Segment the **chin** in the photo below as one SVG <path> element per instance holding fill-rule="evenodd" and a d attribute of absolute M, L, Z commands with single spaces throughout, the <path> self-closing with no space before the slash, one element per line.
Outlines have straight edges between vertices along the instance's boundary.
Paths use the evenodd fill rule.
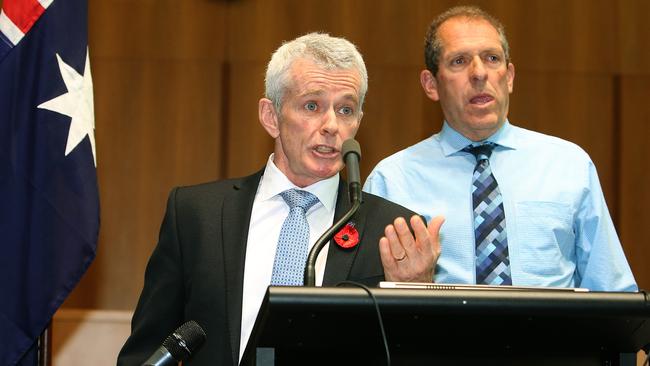
<path fill-rule="evenodd" d="M 500 124 L 497 118 L 498 117 L 491 117 L 487 118 L 480 118 L 476 119 L 470 123 L 473 129 L 480 130 L 492 129 L 497 128 L 501 125 Z"/>
<path fill-rule="evenodd" d="M 335 167 L 329 166 L 331 167 L 321 167 L 317 169 L 312 170 L 312 174 L 322 180 L 332 177 L 334 175 L 339 172 L 341 167 Z"/>

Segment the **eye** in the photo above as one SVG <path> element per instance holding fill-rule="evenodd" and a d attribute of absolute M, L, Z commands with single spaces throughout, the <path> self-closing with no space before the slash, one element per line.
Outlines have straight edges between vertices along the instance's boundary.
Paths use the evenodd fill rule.
<path fill-rule="evenodd" d="M 488 61 L 492 63 L 495 63 L 500 61 L 500 57 L 497 55 L 489 55 L 487 58 Z"/>
<path fill-rule="evenodd" d="M 463 57 L 458 57 L 453 59 L 452 60 L 452 65 L 462 65 L 464 62 L 465 61 Z"/>
<path fill-rule="evenodd" d="M 341 107 L 338 112 L 341 114 L 348 116 L 348 115 L 352 115 L 354 111 L 353 108 L 346 106 L 342 107 Z"/>
<path fill-rule="evenodd" d="M 304 107 L 306 110 L 311 111 L 315 111 L 319 108 L 317 108 L 317 103 L 313 102 L 307 102 Z"/>

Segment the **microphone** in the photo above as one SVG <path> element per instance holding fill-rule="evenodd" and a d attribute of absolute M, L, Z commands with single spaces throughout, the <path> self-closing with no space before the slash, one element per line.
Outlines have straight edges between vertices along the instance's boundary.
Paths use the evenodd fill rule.
<path fill-rule="evenodd" d="M 196 322 L 192 320 L 185 323 L 176 329 L 163 343 L 141 366 L 162 366 L 175 365 L 188 359 L 202 346 L 206 339 L 206 335 L 204 331 Z"/>
<path fill-rule="evenodd" d="M 308 256 L 305 268 L 304 277 L 304 286 L 315 287 L 315 265 L 318 255 L 322 249 L 331 239 L 341 227 L 348 223 L 349 219 L 354 215 L 361 205 L 361 189 L 359 169 L 359 161 L 361 157 L 360 146 L 356 140 L 349 139 L 343 142 L 342 151 L 342 156 L 348 169 L 349 189 L 350 199 L 352 206 L 344 215 L 319 238 L 311 249 Z"/>
<path fill-rule="evenodd" d="M 361 182 L 359 170 L 359 162 L 361 158 L 361 151 L 359 143 L 354 139 L 347 139 L 342 146 L 342 155 L 347 168 L 347 175 L 349 187 L 349 195 L 351 203 L 361 201 Z"/>

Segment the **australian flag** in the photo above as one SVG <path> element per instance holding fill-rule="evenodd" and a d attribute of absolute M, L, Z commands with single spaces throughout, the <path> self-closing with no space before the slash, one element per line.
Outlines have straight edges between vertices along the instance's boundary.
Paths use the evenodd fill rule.
<path fill-rule="evenodd" d="M 96 169 L 92 83 L 88 54 L 87 21 L 87 0 L 3 0 L 0 16 L 0 365 L 33 364 L 34 344 L 47 326 L 55 312 L 78 282 L 95 256 L 99 225 L 99 204 Z"/>

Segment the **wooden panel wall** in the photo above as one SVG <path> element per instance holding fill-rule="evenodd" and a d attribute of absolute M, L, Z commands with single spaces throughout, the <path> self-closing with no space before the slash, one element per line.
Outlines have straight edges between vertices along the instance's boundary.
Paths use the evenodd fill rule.
<path fill-rule="evenodd" d="M 647 45 L 650 32 L 650 23 L 645 15 L 650 14 L 650 2 L 638 0 L 630 2 L 620 1 L 618 16 L 620 27 L 618 42 L 621 48 L 619 55 L 620 91 L 620 123 L 617 127 L 621 130 L 620 134 L 619 169 L 618 189 L 620 198 L 619 233 L 635 275 L 640 285 L 646 289 L 650 288 L 650 241 L 647 234 L 650 223 L 650 151 L 647 144 L 650 137 L 650 103 L 648 103 L 650 75 L 646 60 L 650 59 L 650 49 Z"/>
<path fill-rule="evenodd" d="M 650 103 L 648 103 L 650 75 L 638 76 L 624 76 L 622 83 L 622 111 L 621 138 L 622 136 L 619 186 L 620 208 L 619 224 L 618 229 L 631 265 L 637 279 L 646 289 L 650 287 L 650 252 L 648 236 L 650 217 L 650 153 L 648 146 L 648 139 L 650 135 Z"/>
<path fill-rule="evenodd" d="M 359 46 L 369 69 L 370 86 L 358 139 L 363 147 L 362 174 L 364 178 L 379 160 L 438 131 L 442 118 L 440 107 L 424 97 L 417 77 L 423 65 L 422 44 L 427 25 L 438 12 L 465 1 L 395 0 L 137 0 L 89 0 L 91 60 L 95 83 L 96 134 L 102 210 L 99 253 L 93 266 L 64 306 L 129 310 L 134 307 L 142 285 L 144 267 L 155 244 L 168 190 L 175 186 L 249 173 L 262 167 L 272 149 L 272 142 L 257 122 L 257 102 L 263 93 L 264 68 L 272 52 L 281 42 L 311 31 L 324 31 L 350 39 Z M 650 221 L 645 207 L 650 206 L 650 154 L 644 145 L 649 135 L 650 112 L 647 101 L 650 74 L 645 66 L 650 56 L 648 46 L 650 4 L 642 0 L 484 0 L 473 2 L 499 17 L 507 28 L 516 70 L 515 90 L 512 96 L 510 119 L 515 124 L 568 139 L 581 145 L 595 160 L 608 203 L 639 284 L 650 289 L 650 272 L 645 264 L 650 253 L 643 231 Z"/>
<path fill-rule="evenodd" d="M 222 126 L 221 105 L 223 90 L 222 66 L 224 59 L 225 4 L 207 1 L 178 1 L 164 0 L 112 1 L 90 0 L 89 5 L 89 38 L 95 98 L 97 153 L 101 211 L 101 224 L 98 252 L 95 262 L 65 305 L 71 307 L 110 309 L 133 309 L 142 286 L 143 271 L 156 240 L 168 192 L 172 186 L 189 184 L 218 178 L 222 165 L 220 145 Z"/>

